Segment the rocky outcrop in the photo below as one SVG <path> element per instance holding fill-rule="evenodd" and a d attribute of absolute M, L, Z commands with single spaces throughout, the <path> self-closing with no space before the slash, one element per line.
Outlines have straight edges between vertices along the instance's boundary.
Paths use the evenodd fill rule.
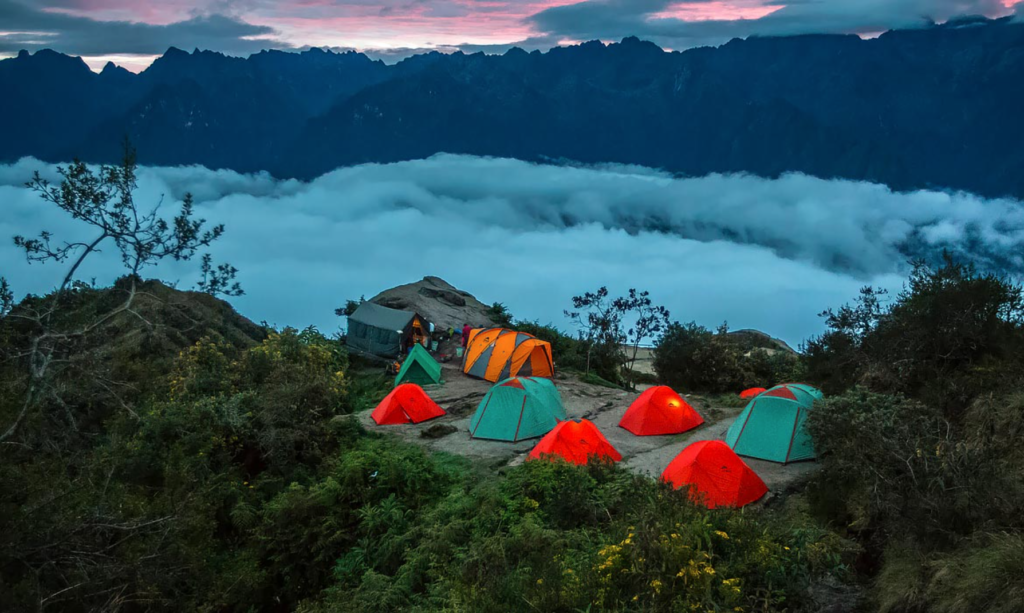
<path fill-rule="evenodd" d="M 489 307 L 471 294 L 455 287 L 442 279 L 432 276 L 428 276 L 416 282 L 395 287 L 384 291 L 371 298 L 371 302 L 391 308 L 416 312 L 442 330 L 450 327 L 460 329 L 466 322 L 475 327 L 484 327 L 496 325 L 488 314 Z"/>

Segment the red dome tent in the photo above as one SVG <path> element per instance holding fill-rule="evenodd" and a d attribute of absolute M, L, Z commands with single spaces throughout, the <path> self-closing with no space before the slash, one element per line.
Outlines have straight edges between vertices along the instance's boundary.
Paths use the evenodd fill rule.
<path fill-rule="evenodd" d="M 692 486 L 690 492 L 693 500 L 703 502 L 708 508 L 731 507 L 741 507 L 760 499 L 769 489 L 751 468 L 721 440 L 695 442 L 687 447 L 669 464 L 660 478 L 678 488 Z"/>
<path fill-rule="evenodd" d="M 622 456 L 607 440 L 595 425 L 589 420 L 583 419 L 579 422 L 569 420 L 560 422 L 556 427 L 543 437 L 529 454 L 529 459 L 540 459 L 546 455 L 556 455 L 571 463 L 579 465 L 586 464 L 593 455 L 616 462 L 621 460 Z"/>
<path fill-rule="evenodd" d="M 389 425 L 409 423 L 419 423 L 445 415 L 445 411 L 432 400 L 417 384 L 401 384 L 393 389 L 372 412 L 371 417 L 377 425 Z"/>
<path fill-rule="evenodd" d="M 691 406 L 668 386 L 658 386 L 647 389 L 629 407 L 620 421 L 619 426 L 638 436 L 674 434 L 690 430 L 702 424 L 704 420 Z"/>
<path fill-rule="evenodd" d="M 768 390 L 762 387 L 753 387 L 745 390 L 740 393 L 739 396 L 742 399 L 751 399 Z"/>

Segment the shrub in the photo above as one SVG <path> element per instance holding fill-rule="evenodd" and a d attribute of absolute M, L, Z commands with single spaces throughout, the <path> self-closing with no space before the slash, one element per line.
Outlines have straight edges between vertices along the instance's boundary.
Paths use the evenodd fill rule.
<path fill-rule="evenodd" d="M 681 324 L 671 323 L 666 332 L 655 345 L 653 362 L 660 381 L 669 386 L 682 390 L 712 393 L 735 392 L 748 386 L 754 380 L 744 369 L 741 355 L 730 344 L 724 334 L 716 334 L 695 323 Z"/>
<path fill-rule="evenodd" d="M 504 303 L 494 302 L 487 310 L 485 314 L 496 326 L 508 328 L 513 326 L 513 317 Z"/>
<path fill-rule="evenodd" d="M 887 548 L 884 567 L 877 580 L 877 597 L 880 613 L 890 613 L 913 611 L 926 611 L 938 613 L 970 613 L 976 611 L 999 613 L 1010 613 L 1024 610 L 1024 538 L 1019 534 L 995 533 L 973 540 L 954 552 L 926 555 L 913 544 L 902 542 Z"/>
<path fill-rule="evenodd" d="M 979 273 L 971 266 L 958 263 L 947 257 L 943 265 L 933 269 L 922 263 L 916 263 L 906 287 L 890 305 L 883 305 L 880 292 L 865 288 L 854 305 L 825 313 L 827 333 L 807 343 L 809 373 L 814 381 L 820 382 L 827 393 L 840 392 L 859 382 L 878 390 L 908 395 L 943 409 L 953 420 L 980 393 L 1018 381 L 1024 372 L 1024 327 L 1024 298 L 1021 287 L 994 275 Z"/>

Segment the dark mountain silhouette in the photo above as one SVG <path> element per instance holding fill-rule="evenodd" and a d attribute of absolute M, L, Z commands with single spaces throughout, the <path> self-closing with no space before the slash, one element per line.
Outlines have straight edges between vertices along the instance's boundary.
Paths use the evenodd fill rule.
<path fill-rule="evenodd" d="M 591 42 L 541 53 L 513 49 L 500 56 L 428 53 L 388 66 L 357 53 L 266 51 L 243 60 L 211 52 L 170 50 L 139 76 L 111 66 L 94 75 L 81 60 L 45 50 L 0 62 L 0 122 L 0 160 L 30 155 L 49 160 L 113 160 L 124 134 L 136 141 L 144 164 L 195 164 L 246 171 L 267 170 L 278 176 L 308 178 L 346 164 L 414 159 L 441 152 L 517 157 L 526 160 L 637 163 L 693 176 L 713 172 L 748 172 L 771 177 L 787 171 L 882 182 L 899 189 L 930 187 L 962 189 L 992 196 L 1024 196 L 1024 24 L 1008 20 L 963 19 L 923 29 L 889 32 L 869 41 L 854 36 L 818 35 L 735 40 L 722 46 L 670 53 L 632 37 L 611 45 Z"/>

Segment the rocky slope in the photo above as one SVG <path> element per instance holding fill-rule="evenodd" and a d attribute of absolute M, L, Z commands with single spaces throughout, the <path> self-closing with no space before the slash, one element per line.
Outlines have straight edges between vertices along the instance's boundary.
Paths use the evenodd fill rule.
<path fill-rule="evenodd" d="M 400 310 L 415 311 L 434 324 L 437 329 L 445 330 L 450 327 L 460 329 L 467 323 L 474 327 L 486 327 L 496 325 L 488 314 L 489 307 L 469 293 L 458 289 L 442 279 L 432 276 L 428 276 L 419 281 L 395 287 L 384 291 L 371 298 L 371 302 Z"/>

